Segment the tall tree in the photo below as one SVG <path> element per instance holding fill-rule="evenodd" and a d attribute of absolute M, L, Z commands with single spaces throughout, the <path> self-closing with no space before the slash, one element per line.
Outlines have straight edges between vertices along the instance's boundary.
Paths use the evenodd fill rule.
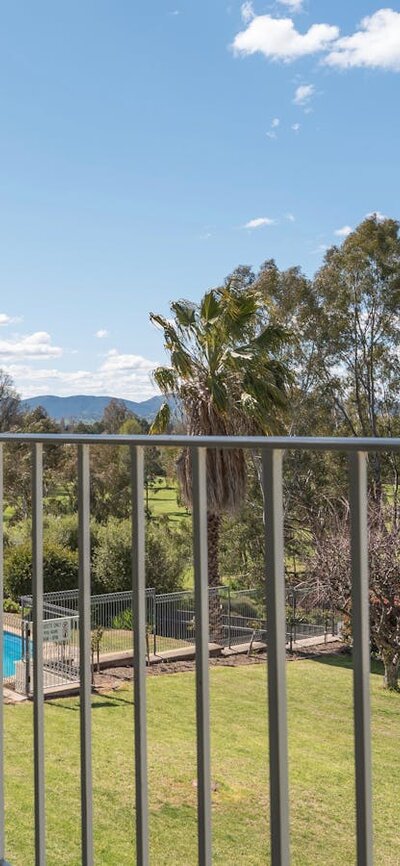
<path fill-rule="evenodd" d="M 14 518 L 27 517 L 30 508 L 31 498 L 31 464 L 32 456 L 30 446 L 20 443 L 10 443 L 7 447 L 5 454 L 5 489 L 7 500 L 14 508 Z M 56 445 L 46 445 L 44 452 L 44 487 L 46 499 L 46 509 L 59 508 L 58 490 L 68 461 L 68 447 L 62 448 Z M 14 431 L 30 433 L 60 434 L 59 424 L 51 418 L 41 405 L 19 417 Z"/>
<path fill-rule="evenodd" d="M 399 223 L 391 219 L 382 219 L 376 215 L 368 218 L 349 236 L 340 248 L 335 247 L 328 251 L 324 264 L 314 280 L 316 311 L 314 319 L 318 350 L 315 361 L 315 371 L 341 417 L 347 433 L 356 436 L 389 436 L 398 431 L 400 372 L 399 350 L 400 344 L 399 312 L 400 296 L 400 250 Z M 374 454 L 371 458 L 374 497 L 379 500 L 382 492 L 382 460 Z M 393 463 L 394 477 L 398 479 L 398 466 Z"/>
<path fill-rule="evenodd" d="M 119 433 L 120 429 L 124 422 L 133 417 L 133 413 L 128 410 L 123 400 L 112 398 L 105 408 L 103 414 L 102 421 L 105 432 L 109 434 L 115 434 Z"/>
<path fill-rule="evenodd" d="M 0 369 L 0 432 L 6 432 L 18 426 L 22 422 L 21 400 L 19 395 L 15 389 L 13 381 L 9 375 L 4 371 Z"/>
<path fill-rule="evenodd" d="M 294 373 L 288 401 L 288 431 L 294 435 L 311 435 L 395 436 L 400 433 L 400 367 L 399 354 L 400 248 L 399 223 L 373 215 L 363 221 L 340 247 L 335 246 L 327 251 L 323 265 L 312 281 L 295 267 L 281 273 L 273 261 L 265 262 L 252 285 L 261 293 L 272 321 L 291 329 L 294 338 L 288 349 L 288 361 Z M 330 456 L 304 454 L 290 455 L 286 463 L 289 494 L 298 513 L 300 505 L 319 519 L 324 503 L 329 499 L 338 503 L 345 493 L 344 462 Z M 381 456 L 371 454 L 371 488 L 375 501 L 381 501 L 386 482 L 392 486 L 394 520 L 398 520 L 400 481 L 400 460 L 395 454 Z"/>
<path fill-rule="evenodd" d="M 285 391 L 289 373 L 281 358 L 281 352 L 287 336 L 281 327 L 267 323 L 260 327 L 262 298 L 237 271 L 224 286 L 207 292 L 198 305 L 184 299 L 170 304 L 174 321 L 152 313 L 150 319 L 163 330 L 166 349 L 169 353 L 171 365 L 155 370 L 154 378 L 161 391 L 168 397 L 176 397 L 181 408 L 186 431 L 190 435 L 205 435 L 234 436 L 246 434 L 271 434 L 279 427 L 281 411 L 285 405 Z M 222 513 L 235 511 L 242 503 L 246 485 L 246 457 L 241 449 L 210 449 L 207 454 L 208 532 L 208 562 L 210 587 L 217 587 L 220 583 L 219 560 L 218 556 Z M 183 501 L 190 507 L 192 494 L 190 453 L 186 449 L 178 460 L 177 467 Z M 162 432 L 168 425 L 172 413 L 167 401 L 161 408 L 151 428 L 152 432 Z"/>

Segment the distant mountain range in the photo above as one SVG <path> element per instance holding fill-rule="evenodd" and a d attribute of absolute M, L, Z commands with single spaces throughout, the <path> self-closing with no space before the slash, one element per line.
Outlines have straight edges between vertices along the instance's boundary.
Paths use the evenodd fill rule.
<path fill-rule="evenodd" d="M 50 395 L 44 395 L 25 399 L 21 401 L 23 407 L 31 410 L 41 406 L 45 409 L 49 416 L 59 422 L 62 418 L 67 423 L 74 421 L 94 422 L 101 419 L 105 408 L 113 397 L 101 396 L 80 395 L 65 397 Z M 164 399 L 162 396 L 155 396 L 147 400 L 140 402 L 131 401 L 126 399 L 122 400 L 127 409 L 139 417 L 149 421 L 153 420 Z"/>

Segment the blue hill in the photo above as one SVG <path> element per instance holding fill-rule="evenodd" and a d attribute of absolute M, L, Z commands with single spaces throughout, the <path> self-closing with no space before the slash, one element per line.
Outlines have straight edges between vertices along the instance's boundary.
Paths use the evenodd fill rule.
<path fill-rule="evenodd" d="M 79 395 L 67 397 L 62 397 L 51 395 L 45 395 L 25 399 L 21 401 L 24 408 L 29 409 L 34 409 L 41 405 L 50 417 L 57 421 L 63 419 L 67 423 L 73 421 L 80 421 L 93 422 L 101 419 L 105 408 L 113 397 L 101 396 Z M 145 401 L 139 402 L 127 400 L 122 400 L 127 409 L 139 417 L 152 421 L 164 399 L 160 396 L 155 396 Z"/>

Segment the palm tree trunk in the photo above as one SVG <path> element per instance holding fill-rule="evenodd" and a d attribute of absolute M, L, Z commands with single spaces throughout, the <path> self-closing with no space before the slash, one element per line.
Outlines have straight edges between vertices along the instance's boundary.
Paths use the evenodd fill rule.
<path fill-rule="evenodd" d="M 208 549 L 208 569 L 209 591 L 209 611 L 210 641 L 219 644 L 223 642 L 224 634 L 221 605 L 218 590 L 220 584 L 219 561 L 219 546 L 221 522 L 221 517 L 219 514 L 208 512 L 207 517 Z"/>
<path fill-rule="evenodd" d="M 219 546 L 221 519 L 220 515 L 208 512 L 207 517 L 208 552 L 208 574 L 209 586 L 215 588 L 220 585 L 219 564 Z"/>

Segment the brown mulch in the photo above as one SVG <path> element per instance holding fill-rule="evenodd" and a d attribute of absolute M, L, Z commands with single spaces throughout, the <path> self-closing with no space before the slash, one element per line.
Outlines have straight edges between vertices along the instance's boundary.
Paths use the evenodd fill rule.
<path fill-rule="evenodd" d="M 129 666 L 108 668 L 95 675 L 95 688 L 97 692 L 102 692 L 120 688 L 124 683 L 131 682 L 133 678 L 133 668 Z M 287 655 L 287 660 L 294 662 L 303 659 L 330 655 L 330 656 L 342 654 L 346 652 L 342 642 L 338 641 L 326 645 L 322 644 L 317 646 L 307 647 Z M 265 664 L 267 657 L 265 651 L 249 656 L 242 654 L 210 658 L 210 667 L 233 667 Z M 157 676 L 187 672 L 193 672 L 195 668 L 195 660 L 191 661 L 180 661 L 162 662 L 150 665 L 147 669 L 147 676 Z"/>

